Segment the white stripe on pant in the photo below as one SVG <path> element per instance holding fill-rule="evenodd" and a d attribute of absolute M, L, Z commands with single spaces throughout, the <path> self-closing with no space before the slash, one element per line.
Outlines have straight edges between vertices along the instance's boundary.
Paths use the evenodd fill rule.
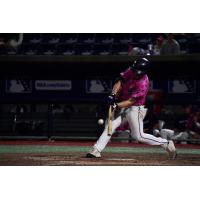
<path fill-rule="evenodd" d="M 137 140 L 140 142 L 145 143 L 151 145 L 158 145 L 162 146 L 169 142 L 167 140 L 160 137 L 156 137 L 150 134 L 144 133 L 143 130 L 143 120 L 145 116 L 144 116 L 146 113 L 144 106 L 132 106 L 124 111 L 125 113 L 125 118 L 122 118 L 122 115 L 118 116 L 117 118 L 113 120 L 113 128 L 112 132 L 114 133 L 117 128 L 122 124 L 128 121 L 131 131 L 131 135 Z M 95 142 L 94 148 L 96 148 L 100 153 L 105 148 L 111 137 L 107 135 L 108 131 L 108 126 L 106 122 L 105 128 L 102 134 L 96 143 Z"/>

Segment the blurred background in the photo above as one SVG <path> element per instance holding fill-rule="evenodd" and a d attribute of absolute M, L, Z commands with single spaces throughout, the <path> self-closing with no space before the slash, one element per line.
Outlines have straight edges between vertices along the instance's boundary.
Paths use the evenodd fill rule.
<path fill-rule="evenodd" d="M 158 136 L 161 128 L 166 128 L 174 131 L 174 137 L 184 132 L 184 137 L 177 137 L 177 142 L 192 143 L 198 143 L 200 136 L 200 116 L 199 112 L 200 94 L 200 76 L 198 70 L 200 66 L 200 34 L 194 33 L 73 33 L 0 33 L 0 40 L 0 139 L 54 139 L 89 140 L 97 138 L 101 133 L 103 126 L 97 123 L 99 119 L 105 119 L 107 115 L 106 96 L 110 93 L 115 80 L 119 73 L 127 69 L 138 56 L 147 56 L 151 63 L 149 76 L 151 85 L 147 100 L 148 113 L 145 119 L 145 131 Z M 119 128 L 113 138 L 130 142 L 129 126 Z M 162 137 L 171 137 L 169 134 Z"/>

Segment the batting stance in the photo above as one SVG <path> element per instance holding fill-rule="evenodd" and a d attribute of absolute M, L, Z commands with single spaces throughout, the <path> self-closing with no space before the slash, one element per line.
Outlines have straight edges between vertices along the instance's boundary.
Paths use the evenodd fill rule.
<path fill-rule="evenodd" d="M 164 148 L 168 153 L 171 158 L 175 158 L 177 154 L 176 149 L 172 140 L 168 140 L 160 137 L 156 137 L 152 135 L 143 132 L 143 120 L 146 114 L 147 110 L 144 105 L 149 87 L 149 80 L 147 74 L 149 67 L 149 60 L 145 58 L 138 58 L 131 67 L 130 67 L 124 72 L 120 73 L 120 75 L 112 90 L 112 93 L 108 97 L 109 106 L 111 105 L 115 116 L 113 117 L 112 124 L 112 133 L 122 124 L 128 122 L 131 130 L 131 134 L 134 138 L 140 142 L 145 143 L 151 145 L 158 145 Z M 98 140 L 94 145 L 92 149 L 86 156 L 90 158 L 95 157 L 101 157 L 101 153 L 104 149 L 111 138 L 108 134 L 108 123 L 106 123 L 105 128 L 102 134 Z"/>

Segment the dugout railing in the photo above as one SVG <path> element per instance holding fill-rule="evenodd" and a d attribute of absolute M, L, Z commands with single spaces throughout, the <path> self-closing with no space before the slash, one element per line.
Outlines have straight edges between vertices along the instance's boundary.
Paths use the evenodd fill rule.
<path fill-rule="evenodd" d="M 54 113 L 52 109 L 52 103 L 48 103 L 46 112 L 27 112 L 23 113 L 9 112 L 0 112 L 0 140 L 13 140 L 17 139 L 32 140 L 32 139 L 37 140 L 90 140 L 94 141 L 99 137 L 104 128 L 104 126 L 96 124 L 99 118 L 96 112 L 77 112 L 77 111 L 65 113 Z M 124 133 L 116 131 L 112 138 L 113 141 L 129 142 L 130 143 L 135 141 L 135 139 L 131 137 L 130 133 L 124 132 Z M 181 115 L 170 114 L 172 115 L 163 115 L 159 115 L 160 119 L 166 122 L 165 128 L 173 129 L 174 122 Z M 200 143 L 200 139 L 193 139 L 188 139 L 182 140 L 178 140 L 175 142 Z M 159 105 L 159 102 L 152 102 L 148 108 L 150 113 L 153 112 L 154 105 Z M 152 135 L 152 129 L 151 131 L 153 121 L 150 114 L 149 118 L 150 122 L 149 127 L 150 132 Z M 85 104 L 88 108 L 91 104 Z M 171 105 L 172 103 L 171 101 L 170 104 L 164 104 L 167 105 Z M 183 107 L 186 104 L 182 104 Z"/>

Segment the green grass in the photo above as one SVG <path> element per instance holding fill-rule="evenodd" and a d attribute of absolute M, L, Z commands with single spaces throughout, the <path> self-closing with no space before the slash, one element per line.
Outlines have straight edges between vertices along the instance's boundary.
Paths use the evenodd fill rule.
<path fill-rule="evenodd" d="M 54 152 L 52 153 L 65 152 L 87 152 L 92 148 L 88 146 L 80 146 L 58 146 L 38 145 L 21 145 L 17 146 L 7 145 L 0 145 L 0 154 L 3 153 L 49 153 Z M 164 153 L 166 152 L 161 148 L 145 148 L 139 147 L 135 148 L 125 147 L 107 147 L 104 152 L 117 153 Z M 177 149 L 178 153 L 181 154 L 200 154 L 200 149 L 192 149 L 180 148 L 182 149 Z"/>

